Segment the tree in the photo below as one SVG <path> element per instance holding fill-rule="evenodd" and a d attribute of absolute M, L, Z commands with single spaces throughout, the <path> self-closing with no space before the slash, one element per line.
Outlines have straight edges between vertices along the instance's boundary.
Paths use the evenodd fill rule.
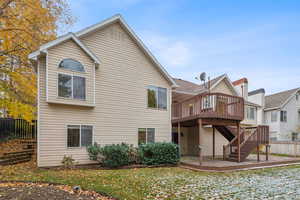
<path fill-rule="evenodd" d="M 0 109 L 6 110 L 8 116 L 16 118 L 23 118 L 29 121 L 35 118 L 36 114 L 36 98 L 37 94 L 36 87 L 36 77 L 34 69 L 28 59 L 29 53 L 33 52 L 41 45 L 56 38 L 58 31 L 74 22 L 74 19 L 70 13 L 69 7 L 65 0 L 2 0 L 0 3 L 0 73 L 4 75 L 4 79 L 0 80 L 0 89 L 1 93 L 0 104 Z"/>

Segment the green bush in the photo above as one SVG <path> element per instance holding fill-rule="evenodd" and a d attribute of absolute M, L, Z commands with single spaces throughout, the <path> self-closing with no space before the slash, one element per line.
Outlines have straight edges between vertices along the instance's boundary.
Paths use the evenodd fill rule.
<path fill-rule="evenodd" d="M 139 146 L 139 157 L 141 161 L 142 164 L 151 165 L 173 164 L 178 164 L 180 158 L 179 155 L 178 145 L 171 143 L 161 142 L 157 142 L 159 143 L 152 143 L 144 144 Z"/>
<path fill-rule="evenodd" d="M 100 155 L 99 156 L 101 148 L 100 145 L 99 146 L 96 142 L 94 145 L 91 145 L 87 147 L 87 149 L 89 156 L 90 160 L 96 161 L 98 160 Z"/>
<path fill-rule="evenodd" d="M 124 144 L 125 143 L 119 144 L 107 145 L 102 147 L 96 143 L 95 144 L 87 147 L 88 154 L 91 160 L 98 161 L 101 165 L 105 167 L 114 168 L 128 165 L 133 164 L 138 164 L 140 163 L 148 165 L 176 164 L 179 162 L 179 156 L 178 145 L 171 143 L 152 143 L 140 145 L 138 148 L 134 148 L 132 145 Z"/>
<path fill-rule="evenodd" d="M 95 144 L 87 148 L 88 153 L 91 160 L 95 160 L 99 161 L 101 165 L 105 167 L 114 168 L 128 165 L 133 163 L 135 158 L 135 155 L 133 147 L 123 143 L 121 144 L 116 144 L 108 145 L 101 147 L 99 145 Z"/>

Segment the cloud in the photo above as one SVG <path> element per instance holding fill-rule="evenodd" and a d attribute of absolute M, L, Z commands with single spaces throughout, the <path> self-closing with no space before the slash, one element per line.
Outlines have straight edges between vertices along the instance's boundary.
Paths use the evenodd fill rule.
<path fill-rule="evenodd" d="M 186 42 L 182 41 L 176 39 L 171 37 L 165 36 L 161 34 L 150 32 L 144 32 L 142 35 L 143 40 L 146 44 L 160 61 L 161 62 L 169 68 L 178 67 L 185 67 L 190 63 L 191 59 L 191 54 L 190 48 Z"/>
<path fill-rule="evenodd" d="M 195 76 L 204 71 L 212 78 L 222 74 L 226 72 L 233 81 L 242 77 L 247 77 L 249 81 L 249 89 L 265 88 L 267 93 L 271 93 L 300 86 L 300 67 L 299 69 L 300 61 L 297 56 L 292 54 L 289 48 L 289 44 L 293 43 L 289 37 L 281 33 L 281 27 L 273 24 L 260 24 L 246 29 L 236 30 L 231 30 L 231 32 L 208 35 L 197 37 L 192 33 L 188 36 L 174 35 L 169 35 L 151 31 L 141 31 L 142 39 L 158 59 L 173 76 L 193 81 Z"/>

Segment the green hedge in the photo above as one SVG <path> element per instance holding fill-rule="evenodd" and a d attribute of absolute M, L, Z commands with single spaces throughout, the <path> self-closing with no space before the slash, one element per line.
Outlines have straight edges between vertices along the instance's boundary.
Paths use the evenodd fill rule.
<path fill-rule="evenodd" d="M 102 147 L 95 143 L 94 145 L 87 147 L 88 154 L 91 160 L 97 160 L 101 165 L 105 167 L 114 168 L 128 165 L 133 164 L 158 165 L 169 164 L 177 164 L 179 161 L 178 145 L 171 143 L 167 143 L 152 143 L 140 145 L 138 148 L 134 148 L 132 145 L 124 144 L 119 144 L 107 145 Z"/>
<path fill-rule="evenodd" d="M 144 144 L 139 146 L 139 154 L 141 161 L 142 164 L 149 165 L 153 165 L 172 164 L 176 164 L 179 162 L 180 158 L 179 156 L 178 145 L 171 143 L 162 142 L 160 143 L 154 143 Z"/>
<path fill-rule="evenodd" d="M 95 143 L 94 145 L 87 147 L 87 150 L 89 154 L 90 159 L 99 161 L 101 165 L 105 167 L 114 168 L 124 166 L 131 164 L 135 162 L 136 156 L 135 152 L 137 152 L 137 150 L 131 146 L 127 144 L 121 143 L 123 144 L 117 144 L 107 145 L 102 147 L 99 145 Z"/>

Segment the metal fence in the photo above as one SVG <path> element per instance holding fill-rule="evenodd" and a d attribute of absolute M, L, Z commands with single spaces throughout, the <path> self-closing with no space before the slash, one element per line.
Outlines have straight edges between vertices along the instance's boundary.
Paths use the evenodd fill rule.
<path fill-rule="evenodd" d="M 20 119 L 4 118 L 0 118 L 0 141 L 5 139 L 8 138 L 27 139 L 36 139 L 37 133 L 37 121 L 35 120 L 31 122 L 25 121 L 27 120 Z"/>

